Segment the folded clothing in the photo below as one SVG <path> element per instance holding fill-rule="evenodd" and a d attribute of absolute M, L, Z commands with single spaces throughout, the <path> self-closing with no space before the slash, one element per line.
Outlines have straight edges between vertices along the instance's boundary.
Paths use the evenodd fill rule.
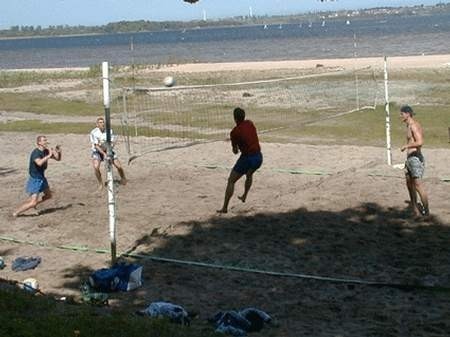
<path fill-rule="evenodd" d="M 15 271 L 24 271 L 35 268 L 39 265 L 41 261 L 41 257 L 37 256 L 38 257 L 19 257 L 14 260 L 12 264 L 12 270 Z"/>
<path fill-rule="evenodd" d="M 246 308 L 239 311 L 219 311 L 210 321 L 215 324 L 217 332 L 228 334 L 235 336 L 245 336 L 249 332 L 253 332 L 260 331 L 263 327 L 265 323 L 270 323 L 272 319 L 270 315 L 261 310 L 254 308 Z"/>
<path fill-rule="evenodd" d="M 163 317 L 167 318 L 172 322 L 184 325 L 190 325 L 190 320 L 187 312 L 183 307 L 169 302 L 160 301 L 158 302 L 152 302 L 146 309 L 136 312 L 140 315 L 143 315 L 153 317 Z"/>
<path fill-rule="evenodd" d="M 103 292 L 126 291 L 130 291 L 142 286 L 142 276 L 143 266 L 136 264 L 116 264 L 110 268 L 104 268 L 94 271 L 89 277 L 90 286 L 98 291 Z"/>

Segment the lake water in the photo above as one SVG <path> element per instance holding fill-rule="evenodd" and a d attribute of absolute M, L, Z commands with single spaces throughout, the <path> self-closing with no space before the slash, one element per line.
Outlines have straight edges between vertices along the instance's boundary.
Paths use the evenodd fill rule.
<path fill-rule="evenodd" d="M 422 54 L 450 54 L 450 13 L 428 16 L 393 16 L 362 19 L 339 19 L 278 25 L 191 29 L 171 31 L 81 36 L 13 39 L 0 40 L 0 69 L 64 67 L 81 67 L 99 64 L 103 61 L 108 61 L 112 64 L 124 64 L 141 63 L 146 64 L 192 62 L 220 62 L 332 58 L 377 56 L 417 55 Z"/>

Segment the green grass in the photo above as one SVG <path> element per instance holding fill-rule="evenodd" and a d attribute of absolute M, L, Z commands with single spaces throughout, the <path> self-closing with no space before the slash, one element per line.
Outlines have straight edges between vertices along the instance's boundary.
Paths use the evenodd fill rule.
<path fill-rule="evenodd" d="M 303 112 L 297 117 L 295 111 L 289 110 L 279 110 L 270 115 L 268 111 L 263 110 L 259 111 L 263 117 L 258 117 L 257 126 L 259 130 L 269 130 L 283 127 L 283 129 L 265 134 L 260 137 L 264 141 L 289 142 L 300 138 L 304 143 L 319 144 L 335 144 L 384 146 L 386 141 L 385 126 L 385 113 L 384 106 L 380 106 L 375 110 L 365 110 L 311 124 L 305 123 L 312 120 L 317 120 L 331 114 L 328 110 L 319 114 L 315 111 Z M 137 127 L 138 135 L 160 137 L 170 137 L 181 138 L 188 137 L 198 139 L 212 139 L 217 136 L 193 131 L 182 131 L 183 124 L 195 127 L 214 127 L 220 129 L 229 129 L 232 125 L 231 121 L 224 118 L 213 121 L 206 125 L 204 114 L 199 114 L 198 116 L 190 115 L 177 120 L 174 115 L 169 119 L 160 119 L 160 123 L 173 125 L 173 129 L 158 129 L 156 125 L 152 127 Z M 421 106 L 416 108 L 417 117 L 424 129 L 426 147 L 447 147 L 449 139 L 448 133 L 450 108 L 443 106 Z M 0 124 L 0 132 L 30 132 L 48 134 L 88 134 L 92 127 L 92 123 L 49 123 L 36 120 L 6 122 Z M 391 113 L 391 138 L 393 147 L 402 145 L 405 140 L 405 127 L 399 118 L 399 106 L 392 105 L 390 109 Z M 279 122 L 275 118 L 282 115 L 284 119 Z M 114 125 L 115 130 L 120 130 L 120 126 Z M 158 118 L 154 118 L 153 122 L 158 123 Z M 223 137 L 222 133 L 218 137 Z"/>
<path fill-rule="evenodd" d="M 440 68 L 438 69 L 409 69 L 408 71 L 400 70 L 389 71 L 389 79 L 393 81 L 401 80 L 406 81 L 419 81 L 431 83 L 450 83 L 450 68 Z"/>
<path fill-rule="evenodd" d="M 101 102 L 95 104 L 91 104 L 81 101 L 74 101 L 48 97 L 42 95 L 23 93 L 18 94 L 16 93 L 0 93 L 0 106 L 3 111 L 17 111 L 30 112 L 40 114 L 48 114 L 74 116 L 95 116 L 103 112 L 103 108 Z"/>
<path fill-rule="evenodd" d="M 128 111 L 132 119 L 136 110 L 140 115 L 137 121 L 138 134 L 150 136 L 203 138 L 224 137 L 205 134 L 196 129 L 182 130 L 183 125 L 193 128 L 212 128 L 229 130 L 233 125 L 231 110 L 238 105 L 244 106 L 250 119 L 254 120 L 259 130 L 283 129 L 263 134 L 261 140 L 266 141 L 289 142 L 303 142 L 317 144 L 342 144 L 384 146 L 386 141 L 385 130 L 385 112 L 382 104 L 384 92 L 380 72 L 376 73 L 377 83 L 373 80 L 372 70 L 363 70 L 358 73 L 360 105 L 373 104 L 376 91 L 379 105 L 376 110 L 365 110 L 330 119 L 326 118 L 354 108 L 356 104 L 354 75 L 348 73 L 311 79 L 302 79 L 279 83 L 265 83 L 236 87 L 205 88 L 200 90 L 187 90 L 150 93 L 127 94 Z M 390 74 L 391 122 L 392 147 L 399 146 L 404 142 L 405 130 L 398 116 L 399 104 L 410 103 L 418 113 L 417 118 L 424 127 L 426 147 L 447 147 L 450 107 L 450 70 L 444 69 L 437 70 L 421 69 L 420 70 L 394 71 Z M 81 96 L 69 94 L 72 89 L 59 88 L 58 96 L 62 98 L 68 89 L 68 97 L 85 97 L 79 100 L 57 98 L 47 91 L 28 93 L 0 93 L 0 107 L 7 112 L 20 111 L 68 116 L 95 116 L 103 114 L 99 83 L 88 80 L 81 83 L 75 90 L 84 90 Z M 270 71 L 180 73 L 176 75 L 178 84 L 205 84 L 238 82 L 304 75 L 306 71 L 283 69 Z M 67 133 L 86 134 L 92 128 L 92 124 L 76 123 L 53 123 L 32 120 L 0 123 L 0 131 L 11 131 L 49 133 Z M 124 85 L 160 86 L 163 78 L 170 72 L 142 72 L 143 66 L 135 66 L 135 76 L 129 67 L 113 69 L 115 90 Z M 119 114 L 124 105 L 122 91 L 113 90 L 111 112 Z M 38 74 L 29 75 L 25 81 L 33 81 Z M 68 72 L 67 77 L 88 76 Z M 92 69 L 91 74 L 98 74 L 99 69 Z M 43 73 L 43 79 L 53 76 Z M 130 119 L 130 126 L 134 126 L 134 120 Z M 142 115 L 142 110 L 146 110 L 144 119 Z"/>
<path fill-rule="evenodd" d="M 48 72 L 36 71 L 0 71 L 0 88 L 8 88 L 34 84 L 41 84 L 53 80 L 52 81 L 74 79 L 91 79 L 99 77 L 101 73 L 100 66 L 88 68 L 90 69 L 86 71 L 52 71 Z"/>
<path fill-rule="evenodd" d="M 384 107 L 379 106 L 376 110 L 364 110 L 340 117 L 323 121 L 310 125 L 300 125 L 296 128 L 292 127 L 291 133 L 297 132 L 302 137 L 314 139 L 313 143 L 322 143 L 341 144 L 383 146 L 386 144 L 385 113 Z M 450 127 L 450 121 L 448 118 L 450 112 L 449 108 L 445 107 L 438 108 L 433 106 L 431 107 L 422 106 L 415 109 L 419 113 L 416 117 L 423 126 L 425 135 L 425 147 L 447 147 L 448 143 L 448 127 Z M 399 118 L 399 107 L 393 104 L 390 108 L 391 132 L 391 145 L 400 147 L 405 141 L 405 127 Z"/>
<path fill-rule="evenodd" d="M 93 123 L 47 123 L 37 120 L 29 120 L 25 121 L 17 121 L 5 123 L 0 123 L 0 132 L 30 132 L 44 134 L 87 134 L 91 131 L 93 127 Z"/>
<path fill-rule="evenodd" d="M 151 337 L 171 337 L 218 336 L 213 331 L 213 327 L 205 328 L 204 324 L 194 327 L 195 321 L 190 328 L 170 323 L 164 320 L 136 316 L 133 312 L 127 312 L 116 310 L 107 311 L 87 305 L 63 304 L 44 296 L 35 296 L 17 289 L 0 289 L 0 336 L 17 337 L 46 337 L 50 336 L 87 337 L 140 337 L 144 336 Z"/>
<path fill-rule="evenodd" d="M 313 71 L 306 69 L 283 69 L 259 71 L 254 70 L 238 71 L 205 72 L 193 73 L 179 73 L 175 74 L 169 71 L 163 71 L 142 75 L 142 69 L 147 69 L 148 67 L 136 65 L 134 72 L 131 68 L 124 72 L 118 72 L 114 77 L 115 84 L 124 86 L 161 87 L 163 86 L 163 79 L 167 76 L 175 76 L 177 85 L 200 85 L 221 84 L 241 82 L 256 81 L 289 77 L 303 76 L 311 73 Z"/>

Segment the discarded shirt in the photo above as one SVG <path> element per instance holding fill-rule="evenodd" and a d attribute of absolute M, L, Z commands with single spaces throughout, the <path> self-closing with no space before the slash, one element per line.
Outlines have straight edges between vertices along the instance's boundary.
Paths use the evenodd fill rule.
<path fill-rule="evenodd" d="M 210 321 L 216 325 L 216 332 L 218 332 L 232 335 L 237 337 L 244 336 L 249 332 L 253 332 L 260 331 L 263 327 L 265 323 L 270 323 L 272 319 L 268 314 L 261 310 L 254 308 L 246 308 L 239 311 L 232 311 L 218 312 Z"/>
<path fill-rule="evenodd" d="M 41 261 L 41 257 L 17 257 L 13 262 L 11 266 L 13 271 L 24 271 L 35 268 L 39 265 Z"/>
<path fill-rule="evenodd" d="M 168 302 L 161 301 L 157 302 L 153 302 L 145 309 L 137 312 L 138 314 L 153 317 L 163 317 L 168 318 L 172 322 L 184 325 L 190 325 L 190 320 L 187 311 L 182 307 L 178 305 Z"/>

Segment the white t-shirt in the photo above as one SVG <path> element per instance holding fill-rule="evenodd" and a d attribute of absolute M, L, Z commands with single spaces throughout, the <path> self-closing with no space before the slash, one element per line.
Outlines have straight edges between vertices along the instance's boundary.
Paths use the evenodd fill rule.
<path fill-rule="evenodd" d="M 96 150 L 95 145 L 99 145 L 105 148 L 107 136 L 106 133 L 106 128 L 104 132 L 103 132 L 97 127 L 90 132 L 90 141 L 92 145 L 92 150 L 94 151 Z M 113 131 L 111 128 L 111 141 L 114 142 L 116 137 L 114 136 Z"/>

